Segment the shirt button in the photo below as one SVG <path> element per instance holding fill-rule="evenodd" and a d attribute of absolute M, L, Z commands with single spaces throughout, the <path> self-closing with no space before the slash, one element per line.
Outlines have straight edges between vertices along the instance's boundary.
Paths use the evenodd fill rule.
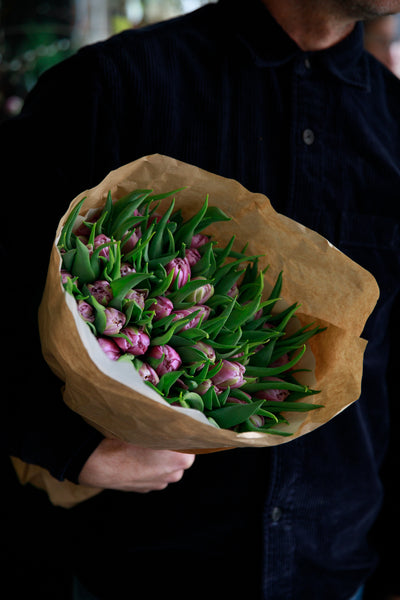
<path fill-rule="evenodd" d="M 314 132 L 310 129 L 305 129 L 303 132 L 302 136 L 303 140 L 306 145 L 311 145 L 314 143 L 315 137 Z"/>
<path fill-rule="evenodd" d="M 305 66 L 307 70 L 311 69 L 311 63 L 309 58 L 305 58 L 304 63 Z"/>
<path fill-rule="evenodd" d="M 281 519 L 282 515 L 282 509 L 278 507 L 274 507 L 271 511 L 271 518 L 273 522 L 277 522 Z"/>

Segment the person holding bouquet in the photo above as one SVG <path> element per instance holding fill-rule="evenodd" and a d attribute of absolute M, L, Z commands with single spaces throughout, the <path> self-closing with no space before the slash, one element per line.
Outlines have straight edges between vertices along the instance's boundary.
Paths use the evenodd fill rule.
<path fill-rule="evenodd" d="M 101 494 L 65 512 L 58 547 L 71 543 L 70 561 L 75 578 L 72 598 L 154 598 L 168 593 L 175 598 L 246 598 L 268 600 L 306 599 L 345 600 L 373 597 L 384 600 L 400 598 L 397 545 L 399 524 L 394 485 L 400 463 L 394 443 L 398 412 L 394 376 L 398 351 L 400 280 L 399 215 L 400 161 L 400 82 L 363 49 L 363 20 L 400 10 L 399 0 L 324 1 L 264 0 L 220 0 L 184 16 L 137 30 L 130 30 L 86 48 L 45 73 L 30 94 L 20 115 L 4 124 L 0 130 L 3 197 L 2 265 L 7 265 L 2 314 L 9 314 L 9 289 L 13 290 L 12 312 L 25 327 L 16 329 L 16 319 L 5 319 L 7 375 L 2 441 L 4 452 L 47 469 L 54 478 L 105 489 Z M 361 399 L 324 426 L 290 443 L 273 448 L 235 450 L 196 456 L 164 450 L 151 450 L 107 439 L 66 407 L 61 398 L 60 383 L 42 360 L 36 322 L 54 229 L 72 198 L 101 181 L 111 170 L 150 153 L 161 153 L 238 181 L 251 191 L 267 194 L 276 210 L 315 230 L 374 275 L 380 288 L 380 299 L 364 330 L 367 341 Z"/>

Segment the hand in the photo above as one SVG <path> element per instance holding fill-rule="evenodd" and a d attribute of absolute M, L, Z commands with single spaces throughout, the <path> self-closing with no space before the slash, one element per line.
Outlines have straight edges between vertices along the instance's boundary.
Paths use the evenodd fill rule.
<path fill-rule="evenodd" d="M 118 440 L 104 439 L 90 456 L 84 465 L 79 476 L 79 484 L 102 488 L 143 493 L 164 489 L 171 483 L 179 481 L 187 469 L 193 464 L 195 455 L 166 450 L 156 450 L 140 447 Z"/>

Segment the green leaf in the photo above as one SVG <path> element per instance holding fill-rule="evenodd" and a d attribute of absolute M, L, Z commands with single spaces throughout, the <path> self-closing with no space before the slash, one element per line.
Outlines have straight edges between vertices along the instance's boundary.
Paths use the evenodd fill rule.
<path fill-rule="evenodd" d="M 166 373 L 161 376 L 156 386 L 157 390 L 161 392 L 167 396 L 170 391 L 170 389 L 179 378 L 185 371 L 171 371 L 173 372 Z"/>
<path fill-rule="evenodd" d="M 206 322 L 202 323 L 202 329 L 207 332 L 208 335 L 214 338 L 220 333 L 230 315 L 230 314 L 234 307 L 236 302 L 235 300 L 232 300 L 231 303 L 226 306 L 220 315 L 215 317 L 209 318 Z"/>
<path fill-rule="evenodd" d="M 300 392 L 307 393 L 308 387 L 299 384 L 295 384 L 285 381 L 281 382 L 275 381 L 269 381 L 265 382 L 247 383 L 240 387 L 244 391 L 250 394 L 256 393 L 256 392 L 269 389 L 282 389 L 290 391 Z M 282 404 L 282 402 L 279 403 Z"/>
<path fill-rule="evenodd" d="M 169 299 L 173 302 L 175 310 L 180 308 L 179 304 L 183 302 L 189 295 L 198 289 L 207 284 L 212 284 L 212 279 L 197 279 L 193 280 L 190 280 L 176 291 L 169 294 Z"/>
<path fill-rule="evenodd" d="M 219 207 L 213 206 L 208 206 L 205 215 L 196 227 L 195 229 L 195 233 L 199 233 L 215 222 L 230 221 L 231 217 L 227 216 Z"/>
<path fill-rule="evenodd" d="M 241 423 L 257 412 L 264 402 L 264 400 L 258 400 L 248 404 L 238 404 L 226 405 L 220 408 L 207 412 L 207 416 L 215 420 L 220 427 L 228 429 Z"/>
<path fill-rule="evenodd" d="M 86 198 L 85 197 L 73 208 L 64 225 L 62 229 L 58 244 L 58 248 L 63 248 L 67 251 L 73 248 L 71 240 L 72 231 L 77 217 L 82 206 Z"/>
<path fill-rule="evenodd" d="M 104 331 L 106 327 L 107 323 L 107 319 L 105 313 L 105 309 L 106 307 L 102 305 L 98 302 L 94 296 L 89 296 L 88 301 L 95 309 L 95 317 L 94 326 L 97 332 L 100 336 Z"/>
<path fill-rule="evenodd" d="M 269 409 L 269 411 L 274 411 L 285 412 L 289 411 L 298 412 L 309 412 L 307 411 L 323 408 L 323 405 L 314 404 L 310 403 L 299 402 L 281 401 L 265 401 L 265 404 L 263 405 L 263 409 Z"/>
<path fill-rule="evenodd" d="M 107 227 L 109 222 L 113 207 L 112 197 L 111 195 L 111 191 L 108 191 L 107 198 L 101 214 L 98 220 L 98 225 L 96 222 L 96 235 L 102 233 L 103 233 L 103 228 L 108 231 Z"/>
<path fill-rule="evenodd" d="M 201 254 L 201 258 L 191 267 L 191 271 L 192 277 L 203 276 L 207 278 L 211 278 L 215 272 L 216 268 L 216 263 L 213 248 L 213 241 L 203 245 L 199 250 Z"/>
<path fill-rule="evenodd" d="M 175 238 L 176 247 L 180 247 L 184 243 L 186 247 L 190 247 L 191 242 L 192 238 L 203 218 L 206 213 L 208 206 L 208 195 L 201 209 L 190 219 L 179 228 L 176 233 Z"/>
<path fill-rule="evenodd" d="M 177 347 L 176 349 L 184 363 L 203 363 L 209 360 L 205 354 L 192 346 L 181 346 L 178 351 Z M 172 346 L 172 341 L 171 344 Z"/>
<path fill-rule="evenodd" d="M 152 273 L 132 273 L 122 277 L 121 277 L 110 282 L 110 286 L 113 294 L 113 298 L 109 305 L 119 310 L 122 305 L 122 301 L 126 295 L 131 289 L 136 287 L 140 282 L 152 278 Z"/>
<path fill-rule="evenodd" d="M 148 263 L 149 269 L 152 270 L 159 266 L 163 266 L 167 264 L 179 255 L 176 251 L 175 253 L 161 256 L 155 259 L 149 260 Z"/>
<path fill-rule="evenodd" d="M 258 310 L 260 302 L 260 297 L 258 297 L 253 300 L 248 303 L 249 304 L 242 305 L 237 302 L 228 318 L 226 322 L 226 327 L 232 330 L 236 329 L 240 327 L 254 315 Z"/>
<path fill-rule="evenodd" d="M 107 233 L 109 237 L 114 236 L 114 233 L 128 216 L 133 215 L 134 210 L 139 208 L 152 191 L 149 189 L 137 189 L 129 193 L 115 202 L 114 202 L 107 229 L 108 229 Z"/>
<path fill-rule="evenodd" d="M 280 298 L 282 286 L 283 278 L 283 272 L 281 271 L 278 276 L 276 280 L 275 284 L 269 296 L 269 300 L 277 300 Z"/>
<path fill-rule="evenodd" d="M 230 255 L 234 241 L 235 241 L 235 236 L 232 236 L 225 248 L 215 248 L 214 252 L 215 256 L 216 266 L 218 268 L 220 268 L 224 262 Z M 212 244 L 212 241 L 208 243 Z"/>
<path fill-rule="evenodd" d="M 223 330 L 218 336 L 215 340 L 221 349 L 223 348 L 225 349 L 237 345 L 241 338 L 242 334 L 241 328 L 239 326 L 238 329 L 234 331 L 227 331 Z"/>
<path fill-rule="evenodd" d="M 76 252 L 75 248 L 72 249 L 67 251 L 61 255 L 62 257 L 62 268 L 68 271 L 71 271 Z"/>
<path fill-rule="evenodd" d="M 183 400 L 188 403 L 191 408 L 198 410 L 202 412 L 204 411 L 204 403 L 202 397 L 198 394 L 194 392 L 185 392 L 183 395 Z"/>
<path fill-rule="evenodd" d="M 152 289 L 150 293 L 150 297 L 154 298 L 157 296 L 163 296 L 165 293 L 169 288 L 172 282 L 174 275 L 174 271 L 172 270 L 164 279 L 159 282 L 157 286 Z"/>
<path fill-rule="evenodd" d="M 113 236 L 116 240 L 121 240 L 123 237 L 125 241 L 132 233 L 132 229 L 144 221 L 145 217 L 143 216 L 128 216 L 124 219 L 126 220 L 121 221 L 118 228 L 114 229 Z M 125 237 L 127 231 L 130 233 Z"/>
<path fill-rule="evenodd" d="M 79 278 L 80 283 L 88 283 L 96 280 L 99 274 L 99 270 L 94 267 L 91 263 L 91 259 L 89 250 L 85 244 L 78 238 L 76 238 L 76 252 L 73 263 L 72 268 L 72 274 Z"/>
<path fill-rule="evenodd" d="M 162 256 L 164 247 L 167 240 L 164 238 L 164 234 L 166 227 L 168 221 L 174 208 L 175 203 L 176 202 L 172 201 L 168 209 L 158 223 L 156 224 L 154 236 L 152 238 L 148 251 L 149 259 L 158 259 Z"/>
<path fill-rule="evenodd" d="M 182 318 L 172 322 L 168 330 L 164 334 L 151 338 L 151 346 L 158 345 L 164 345 L 168 343 L 176 330 L 184 326 L 185 324 L 193 319 L 195 314 L 197 314 L 197 310 L 196 313 L 193 313 L 187 317 Z"/>
<path fill-rule="evenodd" d="M 292 368 L 301 358 L 304 355 L 306 348 L 305 344 L 300 352 L 292 359 L 285 364 L 279 366 L 273 367 L 269 367 L 246 365 L 246 375 L 258 377 L 262 377 L 275 376 L 284 372 Z"/>

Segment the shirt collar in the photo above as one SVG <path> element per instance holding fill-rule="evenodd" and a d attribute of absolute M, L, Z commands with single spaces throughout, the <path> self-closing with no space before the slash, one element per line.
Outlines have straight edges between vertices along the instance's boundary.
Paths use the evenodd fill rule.
<path fill-rule="evenodd" d="M 351 33 L 339 43 L 325 50 L 314 52 L 303 52 L 287 34 L 271 15 L 261 0 L 219 0 L 219 4 L 222 10 L 227 12 L 224 18 L 225 22 L 231 23 L 239 40 L 248 50 L 257 66 L 262 67 L 276 67 L 287 63 L 293 59 L 298 58 L 303 60 L 307 57 L 322 67 L 330 71 L 332 75 L 347 84 L 369 91 L 370 87 L 369 74 L 369 66 L 364 49 L 363 26 L 361 22 L 357 23 Z"/>

